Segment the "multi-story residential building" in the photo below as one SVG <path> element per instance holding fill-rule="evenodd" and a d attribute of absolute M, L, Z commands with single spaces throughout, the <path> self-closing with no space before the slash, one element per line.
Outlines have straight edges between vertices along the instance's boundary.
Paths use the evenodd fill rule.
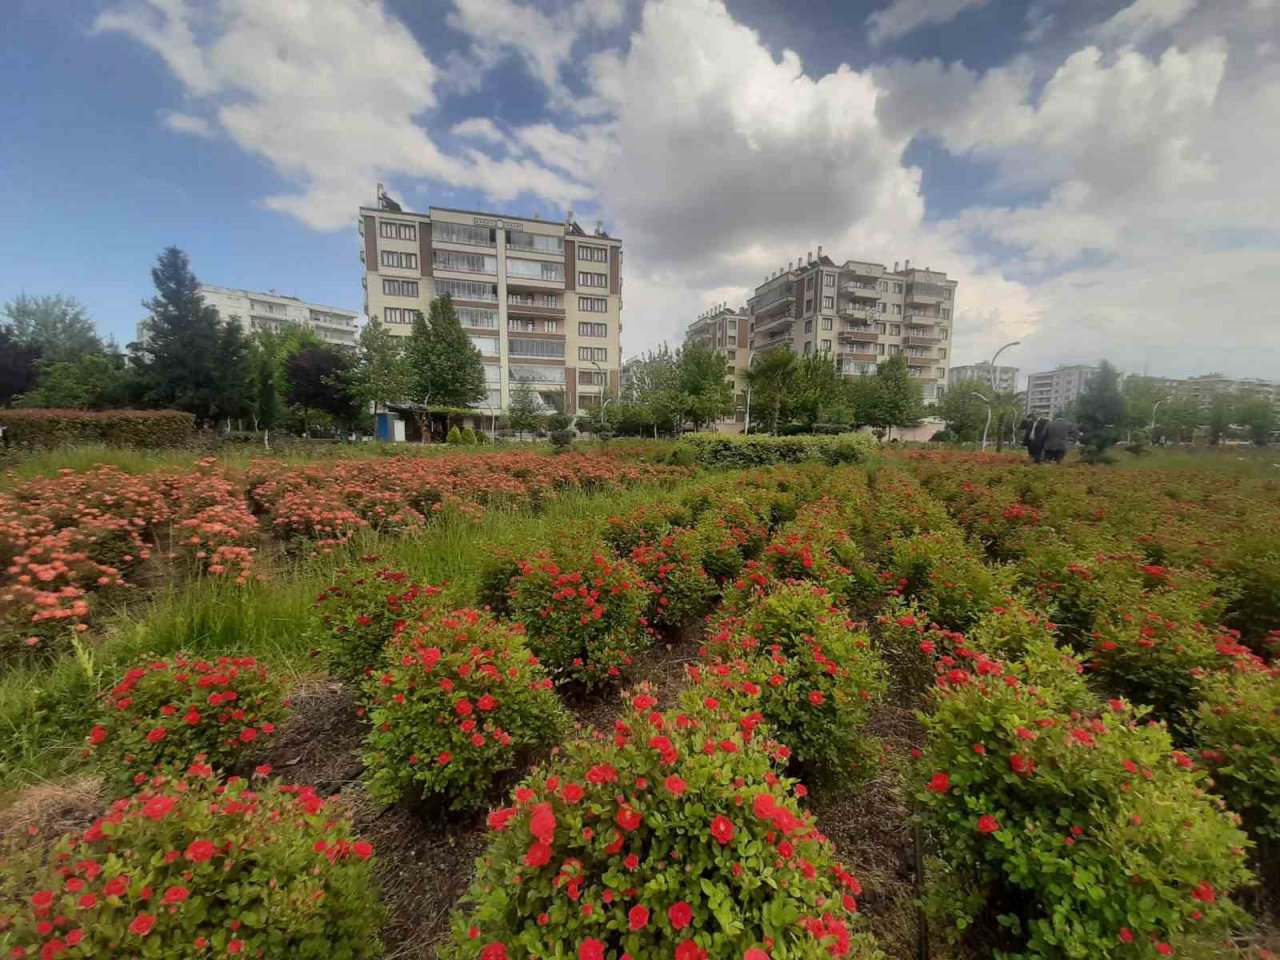
<path fill-rule="evenodd" d="M 1216 396 L 1224 395 L 1239 399 L 1259 397 L 1267 399 L 1280 410 L 1280 384 L 1270 381 L 1258 379 L 1234 379 L 1220 373 L 1212 373 L 1172 382 L 1171 394 L 1178 396 L 1194 398 L 1202 407 L 1210 406 Z"/>
<path fill-rule="evenodd" d="M 1000 393 L 1016 393 L 1019 370 L 1017 367 L 993 365 L 988 362 L 981 362 L 973 364 L 956 366 L 949 368 L 947 384 L 951 388 L 965 383 L 976 382 L 992 386 Z"/>
<path fill-rule="evenodd" d="M 334 307 L 310 303 L 274 292 L 258 292 L 229 288 L 208 284 L 200 284 L 198 289 L 206 304 L 215 308 L 224 320 L 236 319 L 247 335 L 260 330 L 277 330 L 286 325 L 297 325 L 313 331 L 323 342 L 345 346 L 355 346 L 357 339 L 357 323 L 358 313 Z"/>
<path fill-rule="evenodd" d="M 832 353 L 846 376 L 870 375 L 886 357 L 904 354 L 910 374 L 921 383 L 925 403 L 934 403 L 946 382 L 957 284 L 942 272 L 911 267 L 910 261 L 887 268 L 882 264 L 851 260 L 838 264 L 818 250 L 816 258 L 812 253 L 767 277 L 748 303 L 753 351 L 764 351 L 783 345 L 799 354 Z"/>
<path fill-rule="evenodd" d="M 514 384 L 529 381 L 547 406 L 573 413 L 597 410 L 604 399 L 617 393 L 619 383 L 622 292 L 622 244 L 599 224 L 590 234 L 575 222 L 571 210 L 565 223 L 435 207 L 424 213 L 405 212 L 379 190 L 379 205 L 359 209 L 366 313 L 381 320 L 394 335 L 409 335 L 415 311 L 427 312 L 433 298 L 449 294 L 465 330 L 482 354 L 489 390 L 481 409 L 495 413 L 507 410 Z"/>
<path fill-rule="evenodd" d="M 1028 415 L 1038 417 L 1052 417 L 1061 412 L 1078 397 L 1098 369 L 1094 366 L 1084 365 L 1059 366 L 1051 371 L 1028 374 L 1026 408 Z"/>
<path fill-rule="evenodd" d="M 725 304 L 719 304 L 702 314 L 689 325 L 686 334 L 686 343 L 702 342 L 725 357 L 733 387 L 734 409 L 732 414 L 718 423 L 716 427 L 726 432 L 740 432 L 745 423 L 746 403 L 746 375 L 750 365 L 751 354 L 749 325 L 751 320 L 745 307 L 734 309 Z"/>

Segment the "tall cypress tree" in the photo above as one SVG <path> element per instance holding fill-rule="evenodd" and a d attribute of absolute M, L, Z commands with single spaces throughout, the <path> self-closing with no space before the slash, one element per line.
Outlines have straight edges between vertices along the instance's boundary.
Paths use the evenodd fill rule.
<path fill-rule="evenodd" d="M 204 303 L 186 253 L 173 246 L 161 253 L 151 273 L 158 295 L 144 303 L 150 314 L 144 322 L 145 337 L 130 347 L 144 403 L 188 411 L 201 422 L 214 422 L 224 417 L 239 416 L 247 407 L 250 366 L 246 340 L 237 324 L 222 321 L 214 308 Z"/>
<path fill-rule="evenodd" d="M 408 347 L 411 386 L 415 398 L 430 407 L 471 407 L 483 400 L 487 392 L 481 354 L 463 331 L 449 295 L 432 300 L 428 319 L 416 314 Z"/>

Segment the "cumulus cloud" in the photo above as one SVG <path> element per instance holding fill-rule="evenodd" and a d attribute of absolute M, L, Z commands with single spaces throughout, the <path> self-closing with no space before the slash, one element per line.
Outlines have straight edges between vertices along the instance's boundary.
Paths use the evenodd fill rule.
<path fill-rule="evenodd" d="M 292 215 L 315 229 L 336 229 L 349 224 L 359 203 L 371 201 L 372 183 L 400 176 L 426 178 L 483 191 L 495 200 L 509 200 L 527 191 L 557 202 L 586 198 L 588 189 L 570 179 L 532 162 L 442 152 L 417 119 L 436 106 L 437 71 L 406 27 L 378 3 L 361 0 L 296 0 L 290 3 L 260 3 L 255 0 L 223 0 L 215 7 L 198 7 L 187 0 L 137 0 L 100 14 L 95 28 L 126 33 L 157 52 L 184 84 L 189 95 L 208 104 L 223 131 L 244 150 L 259 155 L 302 189 L 266 197 L 265 206 Z"/>
<path fill-rule="evenodd" d="M 451 127 L 450 132 L 454 136 L 497 144 L 503 144 L 508 139 L 491 119 L 484 117 L 471 117 L 457 123 Z"/>
<path fill-rule="evenodd" d="M 905 35 L 923 26 L 947 23 L 969 9 L 985 6 L 988 0 L 893 0 L 888 6 L 875 12 L 868 18 L 869 38 L 874 45 Z"/>
<path fill-rule="evenodd" d="M 1096 28 L 1097 35 L 1102 39 L 1127 43 L 1139 43 L 1154 34 L 1178 24 L 1196 7 L 1198 0 L 1135 0 L 1132 4 L 1122 9 Z"/>
<path fill-rule="evenodd" d="M 207 120 L 198 116 L 176 112 L 163 112 L 160 118 L 166 127 L 176 132 L 204 138 L 210 138 L 214 136 L 214 130 Z"/>

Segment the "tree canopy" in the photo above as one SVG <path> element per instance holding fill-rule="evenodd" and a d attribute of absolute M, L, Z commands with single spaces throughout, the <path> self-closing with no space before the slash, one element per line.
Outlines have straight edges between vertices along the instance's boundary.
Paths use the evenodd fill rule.
<path fill-rule="evenodd" d="M 11 335 L 17 344 L 38 349 L 42 361 L 49 363 L 74 363 L 87 355 L 104 353 L 104 345 L 98 336 L 93 322 L 82 305 L 73 298 L 59 295 L 33 296 L 22 294 L 3 306 L 3 313 L 8 318 Z"/>
<path fill-rule="evenodd" d="M 470 408 L 484 400 L 487 391 L 481 354 L 462 329 L 450 297 L 446 295 L 432 300 L 429 316 L 416 315 L 407 347 L 408 376 L 411 398 L 431 407 Z"/>

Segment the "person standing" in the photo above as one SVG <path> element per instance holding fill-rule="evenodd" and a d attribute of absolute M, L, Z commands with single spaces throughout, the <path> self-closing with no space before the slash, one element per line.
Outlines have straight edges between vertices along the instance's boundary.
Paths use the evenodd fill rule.
<path fill-rule="evenodd" d="M 1043 458 L 1050 462 L 1061 463 L 1064 459 L 1070 444 L 1071 426 L 1059 413 L 1046 426 L 1043 435 Z"/>
<path fill-rule="evenodd" d="M 1034 455 L 1032 451 L 1032 440 L 1034 428 L 1036 422 L 1034 418 L 1028 415 L 1019 423 L 1019 432 L 1021 445 L 1027 448 L 1028 456 L 1034 460 Z"/>
<path fill-rule="evenodd" d="M 1046 432 L 1050 421 L 1046 417 L 1041 417 L 1036 420 L 1031 432 L 1029 447 L 1029 452 L 1033 461 L 1037 463 L 1043 462 L 1044 456 L 1044 448 Z"/>

